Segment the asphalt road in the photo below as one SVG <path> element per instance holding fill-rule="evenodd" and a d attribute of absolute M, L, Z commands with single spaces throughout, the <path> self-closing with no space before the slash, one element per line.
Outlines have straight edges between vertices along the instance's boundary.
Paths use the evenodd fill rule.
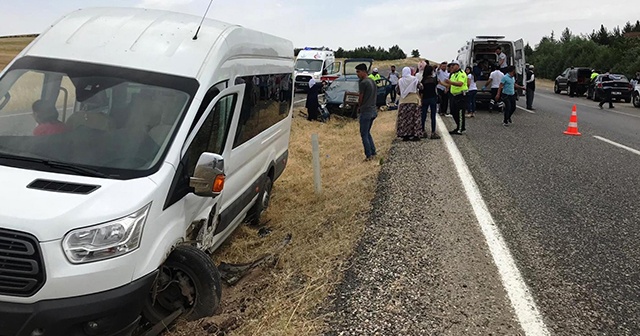
<path fill-rule="evenodd" d="M 541 88 L 536 95 L 533 113 L 518 108 L 511 126 L 503 127 L 501 115 L 480 110 L 467 124 L 468 134 L 455 137 L 455 141 L 472 173 L 495 221 L 500 229 L 550 332 L 555 335 L 640 335 L 640 178 L 640 109 L 624 103 L 615 103 L 616 109 L 599 109 L 596 103 L 584 98 L 570 98 Z M 574 103 L 577 108 L 579 130 L 583 136 L 564 136 Z M 601 137 L 629 148 L 621 148 L 600 139 Z M 445 118 L 449 127 L 453 128 L 451 118 Z M 524 96 L 517 104 L 524 107 Z"/>

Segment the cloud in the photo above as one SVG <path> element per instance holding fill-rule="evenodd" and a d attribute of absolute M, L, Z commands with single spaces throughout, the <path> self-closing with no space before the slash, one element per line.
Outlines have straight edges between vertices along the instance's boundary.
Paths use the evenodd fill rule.
<path fill-rule="evenodd" d="M 137 7 L 147 8 L 154 9 L 177 10 L 184 8 L 184 6 L 191 4 L 194 0 L 141 0 L 143 1 L 136 6 Z"/>

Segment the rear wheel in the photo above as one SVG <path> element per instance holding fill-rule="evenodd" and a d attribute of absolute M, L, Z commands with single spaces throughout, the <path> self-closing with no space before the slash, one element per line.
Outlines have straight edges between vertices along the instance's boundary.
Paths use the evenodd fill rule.
<path fill-rule="evenodd" d="M 270 199 L 272 190 L 273 183 L 271 177 L 266 176 L 255 204 L 251 209 L 248 215 L 249 223 L 254 226 L 258 226 L 264 213 L 267 209 L 270 203 Z"/>
<path fill-rule="evenodd" d="M 175 248 L 161 267 L 150 293 L 145 302 L 143 310 L 143 316 L 149 322 L 155 325 L 178 310 L 183 309 L 182 316 L 190 321 L 213 315 L 219 305 L 222 293 L 220 275 L 212 259 L 204 252 L 191 245 L 182 245 Z"/>
<path fill-rule="evenodd" d="M 560 94 L 561 92 L 561 91 L 557 82 L 555 82 L 554 85 L 554 91 L 556 94 Z"/>
<path fill-rule="evenodd" d="M 633 96 L 633 106 L 636 107 L 640 108 L 640 95 L 637 93 L 636 92 Z"/>

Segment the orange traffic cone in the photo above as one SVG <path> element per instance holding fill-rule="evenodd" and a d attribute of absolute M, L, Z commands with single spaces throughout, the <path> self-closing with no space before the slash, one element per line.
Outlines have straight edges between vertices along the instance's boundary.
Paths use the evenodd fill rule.
<path fill-rule="evenodd" d="M 574 104 L 572 109 L 572 113 L 570 119 L 567 130 L 563 133 L 567 135 L 580 136 L 581 134 L 578 130 L 578 121 L 577 116 L 576 105 Z"/>

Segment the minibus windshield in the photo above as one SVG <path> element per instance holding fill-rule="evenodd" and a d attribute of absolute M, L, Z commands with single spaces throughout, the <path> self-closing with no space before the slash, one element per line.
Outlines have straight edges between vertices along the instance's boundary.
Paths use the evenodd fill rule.
<path fill-rule="evenodd" d="M 50 171 L 80 174 L 94 172 L 91 176 L 124 179 L 145 176 L 158 168 L 190 103 L 198 85 L 194 79 L 185 78 L 130 69 L 68 61 L 29 57 L 18 60 L 0 79 L 0 164 Z"/>

